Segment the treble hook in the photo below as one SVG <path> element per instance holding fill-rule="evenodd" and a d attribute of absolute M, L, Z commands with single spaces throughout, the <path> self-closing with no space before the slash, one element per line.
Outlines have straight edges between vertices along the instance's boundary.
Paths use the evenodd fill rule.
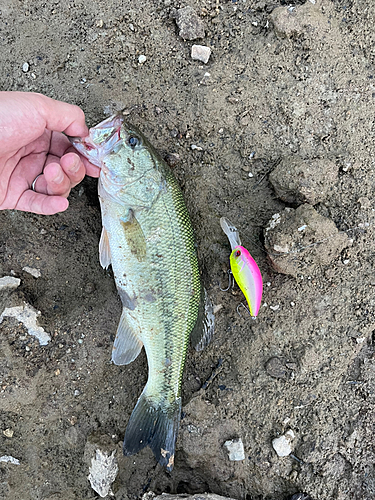
<path fill-rule="evenodd" d="M 239 311 L 239 307 L 240 309 L 241 305 L 250 316 L 251 314 L 248 308 L 241 302 L 237 307 L 236 310 L 239 316 L 242 318 L 242 316 Z M 253 319 L 255 319 L 254 317 Z"/>
<path fill-rule="evenodd" d="M 231 277 L 233 276 L 231 270 L 229 270 L 227 271 L 228 277 L 228 287 L 225 289 L 221 288 L 221 285 L 219 281 L 219 287 L 220 291 L 221 291 L 225 292 L 229 290 L 231 286 L 234 287 L 234 279 Z"/>

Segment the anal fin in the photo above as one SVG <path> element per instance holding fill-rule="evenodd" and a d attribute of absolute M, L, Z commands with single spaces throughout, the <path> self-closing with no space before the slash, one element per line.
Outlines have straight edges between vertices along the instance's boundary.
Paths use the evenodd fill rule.
<path fill-rule="evenodd" d="M 112 352 L 112 360 L 115 365 L 123 365 L 131 363 L 139 354 L 142 348 L 143 344 L 142 342 L 133 331 L 129 325 L 126 318 L 126 310 L 124 307 L 118 327 L 116 336 Z"/>

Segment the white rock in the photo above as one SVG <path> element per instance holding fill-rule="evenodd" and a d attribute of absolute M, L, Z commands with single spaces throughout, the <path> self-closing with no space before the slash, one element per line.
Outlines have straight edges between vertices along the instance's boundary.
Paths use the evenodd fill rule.
<path fill-rule="evenodd" d="M 288 430 L 285 434 L 280 436 L 280 437 L 273 439 L 272 444 L 272 445 L 278 456 L 283 457 L 290 455 L 292 451 L 291 442 L 295 438 L 295 434 L 292 430 Z"/>
<path fill-rule="evenodd" d="M 146 56 L 142 54 L 142 55 L 139 56 L 138 60 L 139 64 L 142 64 L 146 62 L 147 58 Z"/>
<path fill-rule="evenodd" d="M 37 311 L 30 305 L 26 303 L 22 306 L 18 306 L 7 308 L 6 307 L 0 316 L 0 325 L 5 317 L 13 317 L 24 324 L 28 331 L 29 335 L 35 336 L 39 341 L 39 345 L 47 345 L 51 338 L 49 334 L 41 327 L 37 323 L 37 317 L 41 314 L 40 311 Z"/>
<path fill-rule="evenodd" d="M 28 267 L 30 266 L 26 266 L 22 268 L 22 270 L 30 274 L 34 277 L 37 278 L 41 277 L 41 273 L 39 269 Z"/>
<path fill-rule="evenodd" d="M 230 462 L 231 461 L 241 461 L 245 459 L 245 455 L 243 443 L 241 439 L 242 438 L 236 438 L 238 439 L 229 440 L 224 443 L 224 446 L 227 450 Z"/>
<path fill-rule="evenodd" d="M 89 474 L 88 478 L 93 489 L 103 498 L 109 494 L 113 495 L 111 488 L 111 484 L 115 481 L 118 471 L 118 465 L 115 456 L 115 449 L 110 456 L 98 449 L 97 448 L 95 458 L 92 458 L 92 464 L 89 470 Z"/>
<path fill-rule="evenodd" d="M 22 71 L 25 73 L 29 71 L 29 65 L 26 61 L 25 63 L 23 63 L 22 67 Z"/>
<path fill-rule="evenodd" d="M 21 279 L 10 276 L 6 276 L 1 278 L 0 279 L 0 292 L 2 291 L 15 289 L 20 285 Z"/>
<path fill-rule="evenodd" d="M 0 457 L 0 462 L 10 463 L 16 465 L 20 465 L 20 464 L 19 460 L 11 456 L 5 455 Z"/>
<path fill-rule="evenodd" d="M 200 45 L 193 45 L 191 51 L 191 55 L 192 59 L 201 61 L 206 64 L 207 63 L 209 59 L 211 54 L 211 50 L 209 47 Z"/>

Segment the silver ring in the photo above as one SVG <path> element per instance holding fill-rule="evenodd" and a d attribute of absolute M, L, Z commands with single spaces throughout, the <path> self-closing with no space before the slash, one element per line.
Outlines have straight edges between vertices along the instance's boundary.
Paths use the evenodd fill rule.
<path fill-rule="evenodd" d="M 31 190 L 35 191 L 35 188 L 36 182 L 41 175 L 43 175 L 42 173 L 38 175 L 34 180 L 31 185 Z"/>

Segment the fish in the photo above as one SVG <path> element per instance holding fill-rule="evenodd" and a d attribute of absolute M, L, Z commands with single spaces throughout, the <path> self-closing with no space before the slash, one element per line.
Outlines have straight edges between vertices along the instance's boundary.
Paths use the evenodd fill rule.
<path fill-rule="evenodd" d="M 263 288 L 263 282 L 261 273 L 257 264 L 246 248 L 242 246 L 237 228 L 226 218 L 222 217 L 220 220 L 221 227 L 228 238 L 231 246 L 230 263 L 232 273 L 234 278 L 245 297 L 249 307 L 250 314 L 253 318 L 257 317 L 261 303 Z"/>
<path fill-rule="evenodd" d="M 175 447 L 181 413 L 181 384 L 190 335 L 196 337 L 196 347 L 200 349 L 210 341 L 214 330 L 212 304 L 202 286 L 192 225 L 181 190 L 170 168 L 138 128 L 126 122 L 122 115 L 113 115 L 90 129 L 87 138 L 69 138 L 77 151 L 100 168 L 98 188 L 102 219 L 102 232 L 99 245 L 99 256 L 102 267 L 112 266 L 116 285 L 123 307 L 112 352 L 112 361 L 117 365 L 125 365 L 132 362 L 139 354 L 144 345 L 148 364 L 148 380 L 129 419 L 125 434 L 123 448 L 124 455 L 132 455 L 149 445 L 157 460 L 169 471 L 173 469 L 175 458 Z"/>

